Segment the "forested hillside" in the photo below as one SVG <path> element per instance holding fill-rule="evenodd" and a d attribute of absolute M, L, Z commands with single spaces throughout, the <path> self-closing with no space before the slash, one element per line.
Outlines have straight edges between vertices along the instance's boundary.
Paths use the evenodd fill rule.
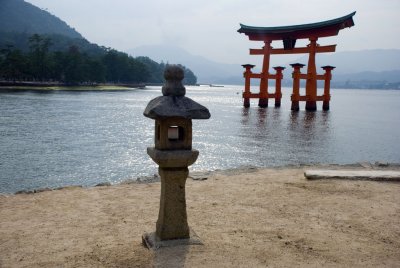
<path fill-rule="evenodd" d="M 0 80 L 11 81 L 56 81 L 67 84 L 82 84 L 105 83 L 123 84 L 136 83 L 162 83 L 165 64 L 156 62 L 146 57 L 139 57 L 135 58 L 111 48 L 100 46 L 91 43 L 82 37 L 77 31 L 55 16 L 22 0 L 0 0 Z M 196 84 L 197 79 L 192 71 L 182 66 L 185 71 L 185 84 Z"/>

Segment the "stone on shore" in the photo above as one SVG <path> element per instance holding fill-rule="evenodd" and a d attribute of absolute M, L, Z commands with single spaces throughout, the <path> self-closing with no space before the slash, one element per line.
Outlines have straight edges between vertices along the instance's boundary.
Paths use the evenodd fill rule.
<path fill-rule="evenodd" d="M 304 174 L 306 178 L 311 180 L 324 179 L 339 179 L 360 180 L 386 181 L 400 181 L 400 171 L 380 170 L 307 170 Z"/>

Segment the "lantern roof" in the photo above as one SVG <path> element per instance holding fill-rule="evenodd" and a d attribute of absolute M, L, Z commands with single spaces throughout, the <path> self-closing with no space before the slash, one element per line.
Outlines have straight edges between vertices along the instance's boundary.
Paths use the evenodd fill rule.
<path fill-rule="evenodd" d="M 208 109 L 202 105 L 198 103 L 187 97 L 183 96 L 178 97 L 176 96 L 159 96 L 149 102 L 144 112 L 143 115 L 152 119 L 163 119 L 175 117 L 187 119 L 209 119 L 211 115 Z"/>

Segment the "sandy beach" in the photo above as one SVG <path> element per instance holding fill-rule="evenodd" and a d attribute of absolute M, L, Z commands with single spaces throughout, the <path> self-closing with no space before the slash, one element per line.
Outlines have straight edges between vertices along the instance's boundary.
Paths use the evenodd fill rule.
<path fill-rule="evenodd" d="M 400 267 L 400 183 L 352 180 L 306 180 L 303 171 L 317 167 L 300 166 L 296 167 L 237 170 L 208 173 L 205 180 L 188 179 L 186 189 L 189 226 L 197 233 L 204 245 L 182 246 L 151 251 L 142 246 L 141 237 L 143 233 L 154 231 L 158 214 L 160 182 L 126 184 L 88 188 L 73 187 L 31 194 L 0 195 L 0 267 L 222 267 Z M 361 166 L 346 167 L 330 166 L 337 169 L 366 169 Z"/>

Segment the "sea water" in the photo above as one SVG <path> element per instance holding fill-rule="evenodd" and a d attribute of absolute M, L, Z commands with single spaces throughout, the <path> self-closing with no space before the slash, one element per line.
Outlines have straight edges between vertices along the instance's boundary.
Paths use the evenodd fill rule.
<path fill-rule="evenodd" d="M 146 153 L 146 148 L 154 144 L 154 121 L 142 115 L 148 102 L 161 94 L 161 87 L 149 87 L 143 90 L 113 91 L 0 91 L 0 193 L 9 193 L 24 189 L 53 188 L 69 185 L 91 186 L 103 182 L 116 183 L 131 179 L 150 176 L 157 173 L 157 166 Z M 304 112 L 304 103 L 300 103 L 300 112 L 290 111 L 290 88 L 283 88 L 282 107 L 274 108 L 274 100 L 270 100 L 268 108 L 258 108 L 256 100 L 251 100 L 251 108 L 243 108 L 241 95 L 243 86 L 205 87 L 187 87 L 187 96 L 209 108 L 211 115 L 210 120 L 193 120 L 193 147 L 201 152 L 191 170 L 212 170 L 251 166 L 267 167 L 294 164 L 336 163 L 343 164 L 367 161 L 400 162 L 400 90 L 360 90 L 332 89 L 331 111 L 321 111 L 322 103 L 318 103 L 318 112 Z"/>

